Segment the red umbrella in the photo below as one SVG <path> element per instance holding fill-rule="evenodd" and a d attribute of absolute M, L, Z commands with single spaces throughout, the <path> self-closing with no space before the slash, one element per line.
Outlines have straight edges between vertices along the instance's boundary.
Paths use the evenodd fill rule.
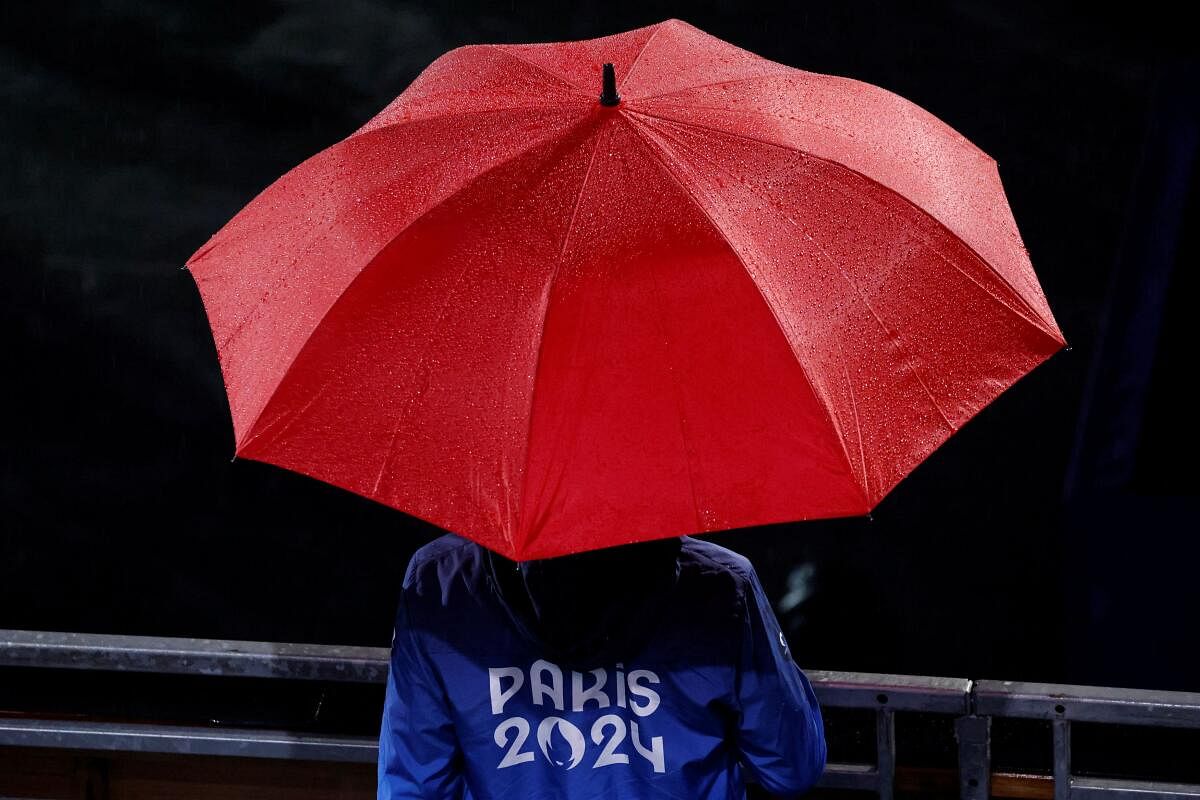
<path fill-rule="evenodd" d="M 906 474 L 997 395 L 1064 345 L 1016 228 L 993 159 L 930 114 L 885 89 L 770 62 L 676 19 L 616 35 L 572 43 L 462 46 L 438 58 L 398 98 L 357 132 L 299 165 L 261 193 L 189 260 L 214 333 L 232 412 L 237 455 L 287 467 L 408 512 L 516 559 L 547 557 L 645 539 L 792 520 L 867 514 Z"/>

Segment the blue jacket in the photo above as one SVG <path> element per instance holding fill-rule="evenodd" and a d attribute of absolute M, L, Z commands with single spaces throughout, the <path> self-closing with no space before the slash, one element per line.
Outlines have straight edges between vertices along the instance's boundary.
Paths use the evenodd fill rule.
<path fill-rule="evenodd" d="M 408 567 L 399 604 L 380 737 L 378 797 L 537 800 L 556 798 L 744 798 L 747 778 L 778 795 L 793 796 L 812 788 L 824 768 L 826 752 L 821 714 L 809 682 L 797 667 L 752 566 L 745 558 L 709 542 L 683 537 L 676 585 L 655 615 L 652 635 L 621 660 L 573 670 L 551 661 L 499 592 L 478 545 L 449 534 L 418 550 Z M 613 576 L 612 592 L 621 592 L 620 576 Z"/>

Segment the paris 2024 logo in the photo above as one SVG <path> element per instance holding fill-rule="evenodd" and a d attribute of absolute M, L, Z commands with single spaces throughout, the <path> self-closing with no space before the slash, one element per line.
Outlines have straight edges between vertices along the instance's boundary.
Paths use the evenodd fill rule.
<path fill-rule="evenodd" d="M 491 715 L 502 718 L 509 702 L 524 691 L 522 698 L 547 712 L 538 720 L 522 716 L 509 716 L 498 722 L 492 738 L 503 753 L 497 768 L 502 769 L 536 761 L 535 745 L 548 764 L 571 770 L 589 762 L 591 768 L 631 764 L 631 757 L 646 761 L 657 774 L 665 772 L 664 744 L 661 736 L 650 737 L 648 743 L 642 736 L 637 719 L 651 716 L 660 707 L 660 695 L 652 687 L 661 681 L 653 671 L 642 669 L 626 670 L 620 662 L 610 671 L 601 667 L 587 672 L 565 671 L 548 660 L 537 660 L 526 669 L 518 667 L 493 667 L 488 670 Z M 594 709 L 612 709 L 582 728 L 566 716 Z"/>

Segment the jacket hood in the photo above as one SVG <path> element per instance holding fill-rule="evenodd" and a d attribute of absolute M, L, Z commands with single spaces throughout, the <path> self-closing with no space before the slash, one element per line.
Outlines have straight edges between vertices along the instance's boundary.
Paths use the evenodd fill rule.
<path fill-rule="evenodd" d="M 632 651 L 652 629 L 664 596 L 672 590 L 678 577 L 681 538 L 673 537 L 550 559 L 516 562 L 486 550 L 487 565 L 502 601 L 510 613 L 542 644 L 548 655 L 565 664 L 590 668 L 603 661 L 623 659 L 623 653 Z"/>

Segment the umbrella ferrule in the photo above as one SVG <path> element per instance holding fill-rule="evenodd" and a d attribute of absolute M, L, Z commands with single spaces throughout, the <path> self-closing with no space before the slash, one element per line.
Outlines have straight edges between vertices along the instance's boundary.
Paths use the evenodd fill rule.
<path fill-rule="evenodd" d="M 620 102 L 620 98 L 617 92 L 616 85 L 615 71 L 613 63 L 604 63 L 602 71 L 602 91 L 598 102 L 605 106 L 617 106 Z"/>

